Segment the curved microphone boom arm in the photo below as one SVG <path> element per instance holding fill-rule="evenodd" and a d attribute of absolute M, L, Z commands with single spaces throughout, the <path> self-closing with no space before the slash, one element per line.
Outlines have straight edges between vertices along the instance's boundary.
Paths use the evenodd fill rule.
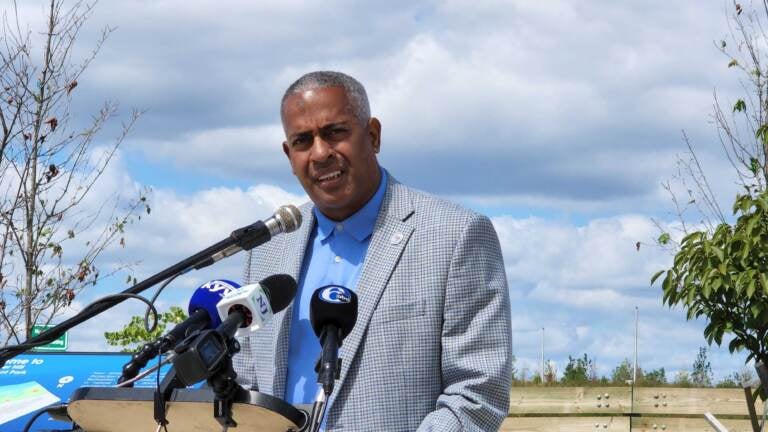
<path fill-rule="evenodd" d="M 277 234 L 295 231 L 301 224 L 301 214 L 295 206 L 287 205 L 279 208 L 273 216 L 264 221 L 259 221 L 233 231 L 227 238 L 159 272 L 121 292 L 121 294 L 137 294 L 171 277 L 208 266 L 221 259 L 225 258 L 243 250 L 249 250 L 268 241 Z M 126 297 L 119 297 L 96 303 L 70 318 L 38 335 L 27 340 L 22 344 L 4 347 L 0 351 L 0 368 L 4 365 L 6 361 L 32 348 L 51 342 L 75 326 L 121 303 Z"/>

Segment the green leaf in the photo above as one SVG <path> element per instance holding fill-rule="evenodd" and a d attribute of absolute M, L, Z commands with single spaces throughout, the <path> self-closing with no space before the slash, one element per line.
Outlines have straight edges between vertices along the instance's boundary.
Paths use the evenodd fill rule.
<path fill-rule="evenodd" d="M 722 279 L 719 277 L 717 277 L 712 280 L 712 289 L 713 291 L 717 291 L 722 285 Z"/>
<path fill-rule="evenodd" d="M 667 245 L 670 242 L 671 238 L 670 234 L 665 232 L 663 232 L 658 238 L 657 240 L 659 244 L 663 245 Z"/>
<path fill-rule="evenodd" d="M 763 123 L 757 130 L 754 136 L 762 142 L 765 142 L 766 138 L 766 131 L 768 127 L 768 125 L 764 124 Z"/>
<path fill-rule="evenodd" d="M 657 272 L 652 276 L 650 284 L 653 285 L 654 283 L 657 279 L 659 277 L 665 272 L 665 270 L 661 270 Z"/>
<path fill-rule="evenodd" d="M 682 239 L 681 244 L 681 245 L 685 245 L 690 242 L 692 243 L 698 240 L 700 240 L 704 233 L 699 231 L 697 231 L 687 235 Z"/>
<path fill-rule="evenodd" d="M 739 338 L 734 338 L 729 344 L 728 348 L 730 353 L 733 353 L 738 350 L 743 346 L 743 341 Z"/>
<path fill-rule="evenodd" d="M 754 174 L 752 175 L 757 175 L 758 171 L 761 169 L 761 165 L 758 159 L 751 157 L 750 160 L 750 171 Z"/>
<path fill-rule="evenodd" d="M 748 298 L 752 298 L 755 292 L 756 288 L 756 282 L 754 279 L 750 279 L 748 283 L 747 282 L 747 287 L 746 294 Z"/>
<path fill-rule="evenodd" d="M 670 272 L 667 272 L 667 276 L 664 279 L 662 283 L 662 288 L 665 293 L 669 292 L 672 285 L 672 280 Z"/>
<path fill-rule="evenodd" d="M 738 99 L 733 108 L 733 112 L 744 112 L 746 109 L 746 105 L 743 99 Z"/>
<path fill-rule="evenodd" d="M 722 262 L 724 261 L 724 254 L 723 250 L 713 245 L 711 248 L 711 249 L 715 254 L 721 263 Z"/>

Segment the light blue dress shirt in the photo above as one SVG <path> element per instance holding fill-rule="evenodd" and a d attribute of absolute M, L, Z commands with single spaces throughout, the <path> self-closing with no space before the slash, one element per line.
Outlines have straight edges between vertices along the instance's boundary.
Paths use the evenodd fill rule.
<path fill-rule="evenodd" d="M 379 168 L 381 175 L 380 183 L 373 197 L 357 212 L 342 222 L 333 221 L 314 208 L 314 215 L 317 222 L 314 227 L 306 251 L 292 313 L 285 400 L 292 404 L 305 404 L 313 402 L 318 390 L 317 375 L 314 368 L 320 354 L 320 343 L 309 322 L 309 307 L 311 296 L 317 288 L 331 284 L 344 286 L 354 291 L 357 283 L 378 214 L 385 195 L 388 175 L 385 169 Z"/>

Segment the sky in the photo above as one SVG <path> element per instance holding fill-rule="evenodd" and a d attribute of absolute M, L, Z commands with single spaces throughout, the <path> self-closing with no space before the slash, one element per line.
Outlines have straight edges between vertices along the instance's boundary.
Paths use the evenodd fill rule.
<path fill-rule="evenodd" d="M 700 0 L 624 2 L 569 1 L 298 1 L 111 0 L 98 3 L 79 37 L 75 59 L 88 54 L 104 26 L 116 27 L 73 93 L 74 122 L 86 122 L 105 100 L 120 102 L 119 117 L 102 131 L 100 142 L 107 144 L 133 107 L 144 112 L 86 204 L 94 206 L 113 195 L 127 196 L 149 186 L 152 212 L 127 228 L 126 246 L 112 248 L 100 258 L 103 269 L 135 262 L 133 274 L 141 280 L 225 237 L 233 229 L 271 215 L 279 205 L 307 201 L 281 150 L 280 99 L 285 88 L 303 73 L 314 70 L 339 70 L 354 76 L 367 87 L 372 113 L 383 123 L 380 162 L 397 180 L 491 216 L 501 241 L 512 304 L 513 340 L 518 369 L 537 372 L 543 331 L 545 356 L 562 371 L 569 357 L 587 354 L 596 361 L 600 375 L 608 375 L 621 360 L 634 357 L 635 309 L 638 313 L 638 356 L 643 370 L 664 367 L 670 380 L 677 371 L 690 370 L 700 347 L 705 346 L 703 321 L 686 321 L 684 310 L 663 307 L 660 286 L 650 286 L 651 275 L 671 264 L 671 254 L 655 245 L 660 226 L 673 232 L 678 222 L 669 195 L 662 185 L 677 174 L 676 158 L 685 157 L 684 130 L 695 148 L 720 202 L 728 209 L 737 189 L 735 174 L 722 153 L 712 121 L 714 94 L 727 106 L 744 92 L 738 76 L 715 46 L 729 32 L 725 0 Z M 240 279 L 244 257 L 242 253 L 202 272 L 187 274 L 172 284 L 160 298 L 159 306 L 185 305 L 194 288 L 210 278 Z M 125 304 L 69 334 L 72 350 L 107 350 L 102 332 L 119 328 L 142 309 L 140 304 Z M 742 369 L 746 354 L 712 346 L 708 354 L 717 380 Z M 126 288 L 123 274 L 80 295 L 69 314 L 98 297 Z M 45 16 L 42 2 L 24 1 L 19 16 L 36 35 Z"/>

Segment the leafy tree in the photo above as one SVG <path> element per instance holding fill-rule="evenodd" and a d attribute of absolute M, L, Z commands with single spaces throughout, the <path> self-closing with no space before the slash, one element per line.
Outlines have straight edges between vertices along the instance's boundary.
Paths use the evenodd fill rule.
<path fill-rule="evenodd" d="M 553 384 L 557 382 L 557 368 L 554 362 L 549 360 L 545 363 L 544 376 L 544 384 L 548 385 Z"/>
<path fill-rule="evenodd" d="M 768 0 L 762 0 L 762 7 L 749 11 L 734 1 L 731 12 L 731 37 L 718 43 L 718 48 L 726 57 L 727 67 L 739 73 L 739 80 L 746 94 L 732 103 L 722 103 L 716 96 L 714 117 L 719 139 L 727 159 L 734 169 L 741 192 L 737 195 L 732 207 L 733 217 L 727 219 L 714 194 L 689 141 L 684 137 L 690 151 L 691 160 L 678 163 L 684 175 L 681 179 L 688 196 L 681 200 L 668 183 L 665 187 L 670 191 L 681 224 L 682 238 L 679 244 L 665 231 L 659 238 L 659 243 L 675 252 L 673 267 L 656 273 L 651 280 L 652 284 L 662 276 L 663 302 L 670 306 L 680 305 L 687 309 L 687 319 L 702 317 L 709 321 L 703 333 L 707 343 L 720 345 L 725 335 L 730 335 L 729 351 L 748 350 L 747 362 L 754 359 L 768 364 L 768 247 L 768 152 L 768 69 L 764 63 L 768 53 L 768 37 L 764 31 L 768 14 Z M 700 217 L 695 225 L 687 224 L 685 214 L 692 207 L 697 210 Z"/>
<path fill-rule="evenodd" d="M 96 265 L 97 257 L 112 243 L 124 245 L 123 231 L 141 209 L 150 210 L 141 191 L 127 198 L 118 193 L 95 208 L 84 208 L 84 204 L 139 115 L 134 111 L 112 142 L 100 139 L 96 147 L 97 134 L 117 112 L 117 104 L 108 102 L 94 115 L 81 116 L 88 122 L 83 128 L 71 125 L 77 118 L 71 110 L 73 98 L 84 84 L 82 75 L 93 60 L 112 29 L 104 29 L 92 50 L 82 58 L 73 59 L 77 37 L 91 13 L 93 5 L 77 1 L 65 9 L 63 0 L 49 0 L 45 27 L 33 33 L 20 21 L 15 1 L 2 19 L 0 56 L 0 211 L 0 343 L 5 344 L 22 341 L 30 336 L 32 326 L 37 323 L 48 324 L 68 307 L 82 289 L 123 268 L 101 271 Z"/>
<path fill-rule="evenodd" d="M 710 387 L 712 383 L 713 375 L 710 363 L 708 359 L 707 350 L 705 347 L 700 347 L 697 357 L 692 366 L 692 372 L 690 376 L 691 382 L 694 385 L 700 387 Z"/>
<path fill-rule="evenodd" d="M 594 370 L 594 361 L 588 357 L 586 353 L 580 358 L 574 358 L 569 355 L 569 360 L 563 371 L 563 376 L 561 379 L 561 383 L 568 385 L 583 385 L 595 380 L 589 376 Z"/>
<path fill-rule="evenodd" d="M 714 386 L 717 388 L 738 388 L 742 386 L 736 379 L 739 374 L 733 374 L 726 377 L 720 381 Z"/>
<path fill-rule="evenodd" d="M 666 385 L 667 381 L 665 368 L 662 367 L 658 369 L 652 370 L 643 374 L 642 379 L 642 384 L 648 386 L 657 386 Z"/>
<path fill-rule="evenodd" d="M 692 385 L 689 373 L 686 371 L 678 371 L 676 375 L 673 383 L 677 386 L 680 387 L 689 387 Z"/>
<path fill-rule="evenodd" d="M 706 342 L 720 345 L 726 333 L 734 335 L 728 346 L 730 353 L 745 348 L 750 351 L 746 360 L 756 359 L 768 364 L 768 250 L 765 246 L 768 241 L 768 192 L 754 193 L 749 189 L 745 194 L 738 196 L 733 206 L 734 214 L 741 213 L 734 226 L 724 223 L 720 224 L 712 235 L 704 231 L 693 232 L 685 237 L 670 269 L 657 273 L 651 282 L 666 272 L 662 285 L 664 302 L 671 307 L 678 304 L 686 307 L 688 319 L 704 316 L 709 322 L 704 331 Z"/>
<path fill-rule="evenodd" d="M 540 373 L 535 373 L 532 375 L 531 382 L 533 384 L 537 384 L 535 385 L 542 384 L 542 381 L 543 383 Z"/>
<path fill-rule="evenodd" d="M 614 385 L 625 385 L 629 381 L 633 379 L 633 371 L 632 364 L 629 359 L 625 358 L 619 365 L 615 367 L 611 375 L 611 383 Z M 638 377 L 642 377 L 642 372 L 638 367 Z"/>
<path fill-rule="evenodd" d="M 144 344 L 155 340 L 166 333 L 166 327 L 170 324 L 178 324 L 185 320 L 187 316 L 181 308 L 176 306 L 171 306 L 168 311 L 158 315 L 158 325 L 152 332 L 148 332 L 144 325 L 144 317 L 140 316 L 133 316 L 130 322 L 120 330 L 113 332 L 105 332 L 104 335 L 109 345 L 121 347 L 121 352 L 134 352 L 141 348 Z"/>
<path fill-rule="evenodd" d="M 739 371 L 734 372 L 724 378 L 716 384 L 716 387 L 723 388 L 740 388 L 744 386 L 756 387 L 760 385 L 754 372 L 749 367 L 744 367 Z"/>

